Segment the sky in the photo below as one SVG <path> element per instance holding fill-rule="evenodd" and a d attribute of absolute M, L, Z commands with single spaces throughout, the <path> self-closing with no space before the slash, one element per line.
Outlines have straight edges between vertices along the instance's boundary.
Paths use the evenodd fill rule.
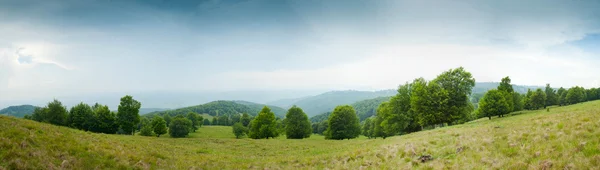
<path fill-rule="evenodd" d="M 501 77 L 510 76 L 514 84 L 544 86 L 547 82 L 556 87 L 582 86 L 588 88 L 600 86 L 600 1 L 590 0 L 458 0 L 454 1 L 440 0 L 417 1 L 387 0 L 204 0 L 197 1 L 135 0 L 0 0 L 0 107 L 20 103 L 43 103 L 55 98 L 77 101 L 94 101 L 90 96 L 122 96 L 126 94 L 151 94 L 155 97 L 169 97 L 168 101 L 158 102 L 147 107 L 171 107 L 180 104 L 173 93 L 205 95 L 202 101 L 223 98 L 219 96 L 240 91 L 253 95 L 270 93 L 271 97 L 253 96 L 254 100 L 264 102 L 278 98 L 300 97 L 330 90 L 374 90 L 391 89 L 419 77 L 430 79 L 444 71 L 462 66 L 479 82 L 500 81 Z M 185 99 L 198 97 L 189 95 Z"/>

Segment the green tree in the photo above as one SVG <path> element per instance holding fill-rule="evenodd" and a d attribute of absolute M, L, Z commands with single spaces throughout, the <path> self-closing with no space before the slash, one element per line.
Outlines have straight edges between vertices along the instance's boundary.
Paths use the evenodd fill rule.
<path fill-rule="evenodd" d="M 420 126 L 424 127 L 425 126 L 447 123 L 451 119 L 451 115 L 445 114 L 447 105 L 449 98 L 449 93 L 440 86 L 439 84 L 430 82 L 429 84 L 422 78 L 416 80 L 412 85 L 412 92 L 410 98 L 410 103 L 411 111 L 418 115 L 417 119 L 416 119 Z M 458 113 L 456 116 L 460 116 Z"/>
<path fill-rule="evenodd" d="M 497 90 L 489 90 L 484 96 L 482 100 L 480 100 L 479 105 L 478 111 L 482 118 L 483 117 L 488 117 L 490 120 L 492 116 L 496 116 L 503 117 L 503 115 L 508 113 L 511 111 L 509 107 L 508 101 L 506 101 L 506 97 L 505 96 L 506 92 L 505 91 Z"/>
<path fill-rule="evenodd" d="M 37 121 L 40 122 L 44 122 L 56 125 L 64 126 L 67 125 L 68 114 L 67 109 L 61 102 L 55 99 L 52 102 L 48 103 L 46 107 L 40 108 L 36 108 L 32 116 L 32 119 Z"/>
<path fill-rule="evenodd" d="M 372 117 L 365 119 L 365 120 L 362 127 L 362 134 L 370 139 L 375 135 L 373 135 L 374 125 L 374 117 Z"/>
<path fill-rule="evenodd" d="M 105 105 L 96 104 L 93 108 L 94 113 L 97 120 L 96 123 L 97 123 L 94 127 L 94 132 L 104 133 L 108 134 L 112 134 L 116 133 L 119 127 L 119 126 L 116 121 L 116 114 L 110 111 L 109 107 Z"/>
<path fill-rule="evenodd" d="M 141 106 L 141 103 L 136 100 L 134 100 L 132 96 L 126 95 L 125 97 L 121 98 L 120 104 L 118 107 L 117 120 L 120 127 L 122 129 L 127 133 L 133 135 L 135 131 L 135 125 L 139 123 L 140 121 L 139 110 Z"/>
<path fill-rule="evenodd" d="M 276 120 L 275 115 L 267 106 L 264 106 L 263 108 L 258 114 L 254 120 L 252 120 L 250 124 L 250 128 L 249 137 L 255 139 L 273 138 L 279 136 L 279 134 L 277 130 L 277 124 Z"/>
<path fill-rule="evenodd" d="M 312 130 L 312 128 L 309 120 L 307 115 L 305 114 L 301 108 L 297 107 L 295 105 L 289 109 L 286 115 L 285 128 L 285 133 L 287 138 L 290 139 L 301 139 L 310 137 Z"/>
<path fill-rule="evenodd" d="M 443 122 L 447 123 L 450 125 L 466 116 L 463 115 L 469 114 L 473 111 L 471 106 L 469 104 L 469 97 L 475 84 L 475 80 L 470 73 L 466 71 L 462 66 L 458 68 L 449 70 L 437 76 L 437 78 L 433 80 L 433 83 L 438 84 L 443 90 L 447 92 L 448 96 L 448 100 L 444 103 L 444 107 L 439 110 L 444 110 Z"/>
<path fill-rule="evenodd" d="M 218 119 L 219 126 L 220 125 L 224 126 L 228 126 L 230 125 L 230 121 L 228 116 L 224 115 L 223 116 L 219 116 Z"/>
<path fill-rule="evenodd" d="M 544 91 L 542 89 L 538 88 L 535 92 L 533 92 L 529 99 L 531 110 L 536 110 L 544 107 L 544 106 L 546 102 L 546 95 Z"/>
<path fill-rule="evenodd" d="M 152 121 L 152 123 L 151 123 L 154 134 L 158 137 L 161 137 L 159 136 L 167 133 L 167 124 L 163 117 L 155 116 Z"/>
<path fill-rule="evenodd" d="M 233 132 L 237 139 L 238 139 L 244 136 L 248 133 L 248 128 L 243 125 L 242 123 L 238 122 L 233 125 Z"/>
<path fill-rule="evenodd" d="M 219 118 L 215 116 L 215 118 L 214 116 L 211 122 L 211 125 L 220 125 L 218 123 L 218 119 L 216 118 Z"/>
<path fill-rule="evenodd" d="M 80 103 L 70 109 L 70 113 L 68 116 L 68 122 L 69 122 L 68 126 L 71 127 L 81 130 L 85 130 L 87 131 L 91 128 L 94 118 L 95 120 L 92 109 L 89 105 L 82 103 Z"/>
<path fill-rule="evenodd" d="M 250 123 L 251 119 L 249 114 L 245 113 L 244 112 L 241 118 L 241 123 L 246 127 L 248 127 Z"/>
<path fill-rule="evenodd" d="M 206 126 L 210 125 L 211 125 L 211 124 L 210 120 L 206 119 L 204 119 L 203 124 L 204 125 L 208 125 Z"/>
<path fill-rule="evenodd" d="M 513 87 L 511 84 L 511 80 L 508 76 L 503 78 L 502 79 L 499 85 L 497 90 L 503 91 L 505 92 L 512 93 L 514 92 Z"/>
<path fill-rule="evenodd" d="M 169 133 L 171 137 L 176 138 L 180 138 L 187 137 L 190 131 L 190 127 L 192 126 L 192 122 L 188 119 L 182 116 L 178 116 L 178 117 L 173 118 L 170 124 L 169 129 Z"/>
<path fill-rule="evenodd" d="M 398 93 L 389 100 L 389 102 L 384 102 L 380 104 L 376 111 L 377 116 L 376 121 L 380 121 L 374 124 L 374 127 L 377 127 L 380 133 L 373 132 L 375 137 L 384 137 L 376 134 L 385 134 L 384 136 L 390 135 L 397 134 L 407 131 L 418 131 L 414 129 L 421 127 L 416 122 L 416 114 L 411 111 L 411 104 L 412 84 L 405 84 L 398 87 Z"/>
<path fill-rule="evenodd" d="M 351 139 L 355 138 L 359 136 L 361 132 L 359 121 L 355 111 L 352 106 L 346 105 L 341 106 L 337 106 L 331 114 L 328 120 L 329 124 L 329 127 L 326 132 L 326 139 L 334 139 L 336 140 Z"/>
<path fill-rule="evenodd" d="M 560 87 L 557 92 L 558 98 L 558 102 L 560 106 L 563 106 L 568 104 L 567 98 L 566 98 L 568 91 L 562 87 Z"/>
<path fill-rule="evenodd" d="M 202 117 L 199 118 L 198 114 L 193 112 L 189 112 L 187 115 L 187 119 L 188 119 L 192 122 L 191 127 L 192 131 L 195 132 L 201 124 L 200 123 L 202 119 Z"/>
<path fill-rule="evenodd" d="M 374 138 L 381 137 L 384 139 L 388 137 L 388 136 L 392 136 L 394 133 L 395 132 L 390 132 L 385 129 L 382 125 L 384 121 L 382 117 L 376 116 L 374 120 L 373 121 L 372 134 Z"/>
<path fill-rule="evenodd" d="M 143 136 L 152 136 L 154 135 L 152 125 L 148 122 L 143 124 L 142 125 L 142 126 L 140 130 L 140 135 Z"/>
<path fill-rule="evenodd" d="M 166 123 L 167 128 L 170 124 L 171 120 L 171 116 L 167 114 L 166 113 L 163 117 L 163 118 Z"/>
<path fill-rule="evenodd" d="M 515 92 L 511 95 L 513 95 L 513 100 L 512 100 L 514 104 L 513 107 L 513 111 L 520 111 L 524 109 L 523 96 L 520 94 Z"/>
<path fill-rule="evenodd" d="M 544 107 L 545 109 L 548 106 L 550 106 L 558 104 L 558 98 L 556 94 L 556 90 L 550 87 L 550 84 L 546 84 L 545 91 L 546 97 L 546 101 Z"/>
<path fill-rule="evenodd" d="M 568 104 L 574 104 L 582 102 L 585 102 L 587 98 L 585 90 L 583 87 L 576 86 L 567 90 L 566 100 Z"/>

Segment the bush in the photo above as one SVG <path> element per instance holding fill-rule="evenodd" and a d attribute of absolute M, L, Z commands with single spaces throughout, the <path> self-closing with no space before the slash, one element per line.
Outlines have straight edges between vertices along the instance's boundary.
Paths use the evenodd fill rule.
<path fill-rule="evenodd" d="M 181 117 L 177 117 L 171 121 L 169 128 L 169 133 L 171 137 L 176 138 L 180 138 L 187 137 L 190 131 L 190 127 L 192 126 L 192 122 L 188 119 Z"/>

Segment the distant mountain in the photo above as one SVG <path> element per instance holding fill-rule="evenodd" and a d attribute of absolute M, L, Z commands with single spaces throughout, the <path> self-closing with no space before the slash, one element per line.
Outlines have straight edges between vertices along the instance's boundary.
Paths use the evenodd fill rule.
<path fill-rule="evenodd" d="M 306 114 L 310 117 L 314 116 L 321 113 L 330 112 L 337 106 L 340 105 L 351 104 L 359 101 L 381 97 L 393 96 L 397 93 L 396 90 L 369 91 L 359 91 L 349 90 L 347 91 L 333 91 L 310 97 L 307 97 L 297 101 L 292 104 L 297 106 L 303 109 Z"/>
<path fill-rule="evenodd" d="M 499 86 L 499 82 L 477 82 L 475 86 L 472 91 L 472 93 L 484 93 L 488 91 L 488 90 L 495 89 Z M 527 90 L 530 89 L 534 90 L 538 88 L 540 88 L 544 89 L 546 87 L 540 86 L 534 86 L 518 85 L 514 85 L 513 83 L 513 87 L 514 91 L 515 91 L 522 94 L 527 93 Z"/>
<path fill-rule="evenodd" d="M 184 115 L 190 112 L 201 114 L 207 114 L 211 116 L 235 115 L 236 114 L 248 113 L 249 115 L 256 116 L 265 105 L 244 101 L 229 101 L 221 100 L 219 101 L 215 101 L 200 105 L 186 107 L 172 110 L 160 111 L 149 113 L 143 116 L 150 117 L 156 115 L 161 115 L 168 114 L 172 116 L 180 115 Z M 285 109 L 275 106 L 269 106 L 274 113 L 279 117 L 283 118 L 285 114 Z"/>
<path fill-rule="evenodd" d="M 10 106 L 1 110 L 0 111 L 0 115 L 5 115 L 17 117 L 21 118 L 25 116 L 26 115 L 31 115 L 34 111 L 36 107 L 37 106 L 29 105 L 21 105 L 19 106 Z"/>
<path fill-rule="evenodd" d="M 368 118 L 376 114 L 376 111 L 380 104 L 382 103 L 390 100 L 391 96 L 388 96 L 384 97 L 378 97 L 376 98 L 359 101 L 352 104 L 350 105 L 355 109 L 357 116 L 358 116 L 360 121 L 363 121 Z M 313 123 L 320 122 L 328 119 L 328 118 L 331 113 L 332 112 L 326 112 L 314 116 L 309 119 Z"/>
<path fill-rule="evenodd" d="M 147 114 L 152 112 L 163 111 L 170 110 L 166 108 L 140 108 L 139 113 L 141 115 Z"/>

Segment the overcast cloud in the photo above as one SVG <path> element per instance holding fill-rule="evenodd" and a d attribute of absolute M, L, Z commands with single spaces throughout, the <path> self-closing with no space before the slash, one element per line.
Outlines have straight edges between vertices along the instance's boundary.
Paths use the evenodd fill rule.
<path fill-rule="evenodd" d="M 110 93 L 125 94 L 161 91 L 193 92 L 256 91 L 315 90 L 376 90 L 396 88 L 400 84 L 418 77 L 429 79 L 448 69 L 463 66 L 480 82 L 498 81 L 505 76 L 510 76 L 515 84 L 539 85 L 600 87 L 600 1 L 590 0 L 517 0 L 411 1 L 383 0 L 379 1 L 359 0 L 332 1 L 310 0 L 213 0 L 174 3 L 160 0 L 140 1 L 76 0 L 53 1 L 49 0 L 0 0 L 0 103 L 0 107 L 19 101 L 37 99 L 50 100 L 55 97 L 93 95 Z"/>

